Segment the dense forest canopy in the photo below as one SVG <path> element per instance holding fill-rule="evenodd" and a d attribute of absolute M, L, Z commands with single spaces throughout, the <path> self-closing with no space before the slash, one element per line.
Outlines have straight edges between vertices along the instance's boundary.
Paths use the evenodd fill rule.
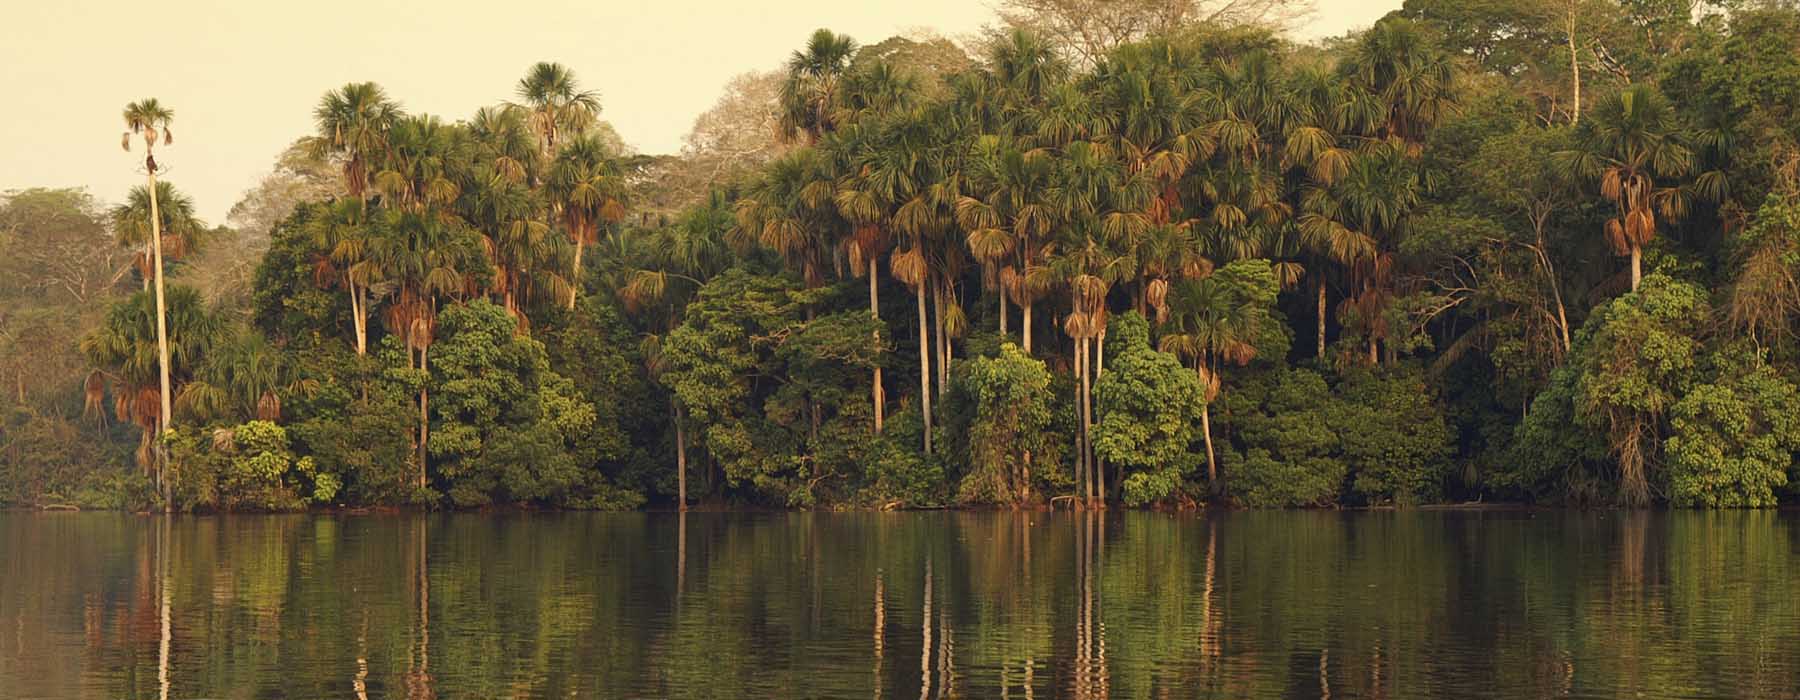
<path fill-rule="evenodd" d="M 0 203 L 0 339 L 0 503 L 225 510 L 306 508 L 309 504 L 614 508 L 695 504 L 827 508 L 975 505 L 1342 506 L 1490 500 L 1608 505 L 1767 506 L 1795 497 L 1800 428 L 1800 11 L 1787 2 L 1664 0 L 1413 0 L 1366 31 L 1308 46 L 1279 33 L 1304 8 L 1292 2 L 1109 3 L 1101 14 L 1081 0 L 1013 0 L 990 35 L 959 42 L 920 34 L 866 43 L 823 29 L 804 40 L 783 67 L 741 75 L 673 156 L 635 154 L 604 121 L 600 99 L 560 64 L 539 63 L 496 102 L 458 120 L 411 112 L 378 84 L 354 83 L 324 92 L 305 134 L 217 228 L 200 221 L 175 182 L 146 186 L 112 209 L 75 190 L 15 190 Z M 203 133 L 169 144 L 166 119 L 154 158 L 176 161 Z M 170 278 L 165 296 L 150 285 L 156 257 Z M 157 317 L 166 318 L 168 359 L 158 364 Z"/>

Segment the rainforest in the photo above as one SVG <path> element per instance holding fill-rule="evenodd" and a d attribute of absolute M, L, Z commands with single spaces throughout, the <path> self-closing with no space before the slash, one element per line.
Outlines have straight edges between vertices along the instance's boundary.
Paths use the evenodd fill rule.
<path fill-rule="evenodd" d="M 980 37 L 799 35 L 787 63 L 743 74 L 696 124 L 680 154 L 640 154 L 607 123 L 601 99 L 567 66 L 546 59 L 462 114 L 427 115 L 375 82 L 318 86 L 312 123 L 222 222 L 202 222 L 172 163 L 205 156 L 207 133 L 183 131 L 181 106 L 146 97 L 124 107 L 122 169 L 137 168 L 145 183 L 111 205 L 80 189 L 19 189 L 0 200 L 0 506 L 212 512 L 345 508 L 764 509 L 1401 507 L 1478 502 L 1585 506 L 1770 507 L 1800 498 L 1800 10 L 1784 2 L 1410 0 L 1369 28 L 1304 44 L 1258 22 L 1158 15 L 1147 2 L 1109 5 L 1110 32 L 1090 32 L 1082 2 L 1018 2 Z"/>

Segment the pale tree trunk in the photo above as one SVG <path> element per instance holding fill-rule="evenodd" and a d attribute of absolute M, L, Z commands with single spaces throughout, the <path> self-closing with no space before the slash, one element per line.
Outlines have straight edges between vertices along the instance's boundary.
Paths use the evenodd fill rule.
<path fill-rule="evenodd" d="M 1548 255 L 1544 232 L 1544 218 L 1540 216 L 1533 221 L 1537 237 L 1536 252 L 1552 290 L 1556 309 L 1559 335 L 1565 355 L 1572 350 L 1571 334 L 1564 301 L 1561 293 L 1559 280 L 1554 266 Z"/>
<path fill-rule="evenodd" d="M 1030 357 L 1032 350 L 1032 337 L 1033 303 L 1028 302 L 1023 305 L 1022 324 L 1022 333 L 1023 349 L 1026 355 Z"/>
<path fill-rule="evenodd" d="M 1578 56 L 1579 50 L 1576 38 L 1576 28 L 1577 0 L 1569 0 L 1566 28 L 1570 54 L 1570 64 L 1572 76 L 1572 96 L 1571 125 L 1579 122 L 1581 111 L 1581 80 Z"/>
<path fill-rule="evenodd" d="M 998 325 L 999 333 L 1003 340 L 1006 338 L 1008 332 L 1007 323 L 1007 308 L 1006 291 L 1002 286 L 997 295 L 998 299 L 999 318 Z"/>
<path fill-rule="evenodd" d="M 577 238 L 572 273 L 572 277 L 569 282 L 571 287 L 568 303 L 568 310 L 574 311 L 582 283 L 582 269 L 581 265 L 584 249 L 584 242 Z"/>
<path fill-rule="evenodd" d="M 1104 344 L 1106 333 L 1103 326 L 1093 341 L 1095 357 L 1093 368 L 1093 386 L 1097 387 L 1099 379 L 1104 376 Z M 1106 465 L 1105 461 L 1094 454 L 1095 468 L 1098 479 L 1098 486 L 1103 504 L 1107 497 L 1105 469 Z M 1092 390 L 1089 390 L 1087 400 L 1088 412 L 1091 424 L 1095 413 Z M 1089 454 L 1093 454 L 1091 433 L 1088 439 Z"/>
<path fill-rule="evenodd" d="M 931 431 L 932 419 L 930 394 L 931 388 L 930 349 L 925 292 L 926 281 L 920 280 L 915 289 L 918 317 L 918 336 L 920 360 L 920 402 L 924 429 L 924 449 L 926 454 L 932 453 L 932 438 Z"/>
<path fill-rule="evenodd" d="M 1100 507 L 1104 505 L 1107 497 L 1104 470 L 1094 453 L 1092 444 L 1093 408 L 1093 388 L 1096 371 L 1095 367 L 1086 367 L 1083 379 L 1083 431 L 1083 449 L 1092 471 Z M 1090 360 L 1101 353 L 1096 351 L 1097 339 L 1091 337 L 1083 339 L 1088 348 L 1084 353 Z"/>
<path fill-rule="evenodd" d="M 1083 455 L 1080 419 L 1081 412 L 1080 405 L 1080 377 L 1082 372 L 1081 347 L 1077 340 L 1073 350 L 1075 379 L 1074 386 L 1077 403 L 1077 430 L 1075 446 L 1076 459 L 1075 470 L 1075 495 L 1080 498 L 1084 508 L 1088 502 L 1088 497 L 1091 493 L 1091 489 L 1088 485 L 1088 472 Z"/>
<path fill-rule="evenodd" d="M 1089 507 L 1093 507 L 1096 490 L 1096 474 L 1089 445 L 1089 430 L 1091 429 L 1088 398 L 1090 389 L 1089 376 L 1091 370 L 1088 364 L 1090 353 L 1090 341 L 1086 338 L 1078 338 L 1076 342 L 1077 346 L 1077 360 L 1079 379 L 1078 413 L 1081 423 L 1078 444 L 1080 459 L 1085 476 L 1085 495 Z"/>
<path fill-rule="evenodd" d="M 933 294 L 933 299 L 935 310 L 935 338 L 937 358 L 937 363 L 935 369 L 937 381 L 937 390 L 939 397 L 947 393 L 948 356 L 945 321 L 945 312 L 946 296 L 943 285 L 934 285 Z"/>
<path fill-rule="evenodd" d="M 1634 243 L 1631 246 L 1631 292 L 1638 292 L 1638 283 L 1642 283 L 1643 279 L 1643 249 Z"/>
<path fill-rule="evenodd" d="M 419 368 L 426 378 L 421 386 L 419 398 L 419 413 L 420 417 L 419 434 L 419 471 L 417 477 L 417 486 L 421 489 L 425 488 L 427 483 L 428 443 L 429 430 L 428 411 L 428 391 L 429 377 L 427 356 L 428 350 L 426 346 L 420 346 Z"/>
<path fill-rule="evenodd" d="M 873 368 L 872 395 L 874 422 L 874 433 L 879 434 L 883 433 L 884 419 L 884 393 L 882 368 L 878 365 Z M 869 293 L 871 314 L 877 323 L 877 329 L 874 333 L 872 340 L 876 348 L 880 348 L 880 332 L 879 328 L 880 316 L 878 297 L 878 262 L 872 254 L 868 262 Z"/>
<path fill-rule="evenodd" d="M 160 395 L 159 433 L 156 451 L 158 457 L 159 471 L 158 478 L 162 486 L 165 510 L 172 508 L 166 456 L 161 445 L 161 432 L 167 432 L 172 422 L 172 394 L 170 364 L 170 352 L 168 344 L 159 204 L 157 194 L 154 164 L 147 168 L 151 214 L 151 238 L 154 292 L 156 309 L 156 328 L 159 363 L 158 367 Z"/>
<path fill-rule="evenodd" d="M 367 347 L 367 312 L 365 290 L 354 281 L 350 273 L 346 271 L 346 283 L 350 293 L 353 316 L 353 328 L 355 336 L 355 348 L 358 355 L 365 355 Z"/>
<path fill-rule="evenodd" d="M 1213 439 L 1210 427 L 1210 401 L 1203 406 L 1202 417 L 1203 436 L 1207 455 L 1207 467 L 1209 486 L 1218 491 L 1216 462 Z"/>

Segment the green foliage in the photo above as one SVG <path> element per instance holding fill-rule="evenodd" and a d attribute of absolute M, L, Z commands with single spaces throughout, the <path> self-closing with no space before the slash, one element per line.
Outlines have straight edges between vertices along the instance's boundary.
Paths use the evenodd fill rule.
<path fill-rule="evenodd" d="M 1261 373 L 1225 398 L 1234 449 L 1227 451 L 1224 462 L 1227 489 L 1235 503 L 1253 507 L 1329 506 L 1337 503 L 1345 484 L 1348 468 L 1342 457 L 1342 442 L 1330 419 L 1338 401 L 1322 376 L 1311 369 L 1295 368 Z"/>
<path fill-rule="evenodd" d="M 284 410 L 296 451 L 313 458 L 321 471 L 341 476 L 343 501 L 358 504 L 413 503 L 420 497 L 411 481 L 417 469 L 416 452 L 411 441 L 416 434 L 418 411 L 407 387 L 383 377 L 381 363 L 375 356 L 358 356 L 335 339 L 320 346 L 295 343 L 293 355 L 299 362 L 294 371 L 297 383 L 311 388 L 292 394 Z"/>
<path fill-rule="evenodd" d="M 571 506 L 613 502 L 610 485 L 591 466 L 605 456 L 583 446 L 581 438 L 596 430 L 618 430 L 617 426 L 597 426 L 595 407 L 581 396 L 571 381 L 551 369 L 543 343 L 515 333 L 516 322 L 503 308 L 482 300 L 447 308 L 439 317 L 441 339 L 430 347 L 432 433 L 429 445 L 434 464 L 453 502 L 464 507 L 494 502 L 539 501 Z M 622 435 L 604 442 L 623 445 Z"/>
<path fill-rule="evenodd" d="M 1746 348 L 1727 348 L 1712 358 L 1717 376 L 1706 383 L 1695 385 L 1671 409 L 1672 432 L 1664 448 L 1669 457 L 1669 501 L 1675 505 L 1714 507 L 1759 507 L 1776 505 L 1776 492 L 1787 484 L 1800 446 L 1800 389 Z"/>
<path fill-rule="evenodd" d="M 1051 430 L 1053 397 L 1050 374 L 1043 362 L 1026 356 L 1016 345 L 1002 344 L 998 357 L 969 359 L 957 379 L 970 398 L 972 411 L 967 430 L 968 468 L 958 487 L 959 499 L 966 503 L 1022 504 L 1037 497 L 1032 487 L 1041 480 L 1040 470 L 1060 460 L 1061 439 Z"/>
<path fill-rule="evenodd" d="M 1434 501 L 1440 497 L 1452 454 L 1453 436 L 1445 420 L 1445 412 L 1423 373 L 1414 367 L 1404 366 L 1377 372 L 1351 372 L 1336 386 L 1339 399 L 1327 419 L 1340 438 L 1343 458 L 1352 476 L 1351 493 L 1365 502 L 1405 505 Z"/>
<path fill-rule="evenodd" d="M 1106 368 L 1095 386 L 1098 420 L 1094 434 L 1094 451 L 1102 460 L 1126 468 L 1124 491 L 1127 504 L 1138 504 L 1169 498 L 1197 464 L 1190 451 L 1199 436 L 1200 417 L 1206 402 L 1205 389 L 1196 373 L 1170 354 L 1150 347 L 1148 324 L 1141 316 L 1130 313 L 1114 316 L 1108 326 Z"/>
<path fill-rule="evenodd" d="M 297 456 L 292 450 L 286 430 L 270 421 L 251 421 L 240 425 L 211 429 L 184 428 L 174 434 L 171 444 L 174 480 L 173 490 L 176 507 L 183 510 L 241 510 L 278 511 L 303 509 L 307 503 L 332 503 L 342 483 L 336 474 L 320 470 L 313 458 Z"/>

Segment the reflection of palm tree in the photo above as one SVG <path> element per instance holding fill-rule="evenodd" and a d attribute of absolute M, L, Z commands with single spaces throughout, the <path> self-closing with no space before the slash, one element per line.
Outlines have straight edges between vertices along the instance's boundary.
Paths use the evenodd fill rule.
<path fill-rule="evenodd" d="M 170 521 L 168 517 L 158 519 L 158 530 L 159 540 L 158 553 L 159 624 L 160 630 L 158 680 L 160 700 L 168 700 L 170 689 L 170 659 L 172 643 L 171 596 L 170 588 L 172 567 L 170 563 L 171 549 Z"/>
<path fill-rule="evenodd" d="M 415 551 L 411 559 L 417 575 L 415 591 L 418 608 L 415 619 L 417 624 L 415 633 L 416 653 L 412 658 L 407 680 L 408 697 L 414 700 L 428 700 L 435 697 L 429 665 L 430 630 L 428 557 L 427 552 L 428 521 L 423 516 L 415 519 L 416 536 L 412 539 L 416 544 Z"/>

